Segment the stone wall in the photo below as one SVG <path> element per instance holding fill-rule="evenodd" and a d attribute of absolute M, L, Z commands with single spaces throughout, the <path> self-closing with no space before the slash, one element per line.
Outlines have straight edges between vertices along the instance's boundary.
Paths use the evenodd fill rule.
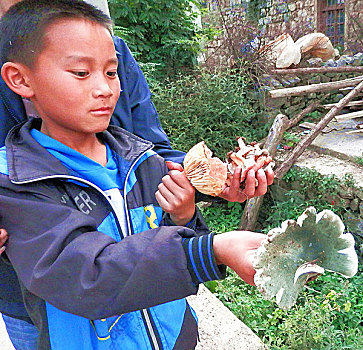
<path fill-rule="evenodd" d="M 245 27 L 246 21 L 246 13 L 247 9 L 245 5 L 242 4 L 238 6 L 224 9 L 221 12 L 217 11 L 213 11 L 203 18 L 204 25 L 210 24 L 222 33 L 214 40 L 206 44 L 203 55 L 200 60 L 203 65 L 209 68 L 227 67 L 231 65 L 230 61 L 232 56 L 238 56 L 242 45 L 241 41 L 245 41 L 252 40 L 258 28 L 250 29 Z"/>
<path fill-rule="evenodd" d="M 326 93 L 312 93 L 302 96 L 278 98 L 272 99 L 268 97 L 268 91 L 275 89 L 331 82 L 354 77 L 361 75 L 358 73 L 314 73 L 316 74 L 292 75 L 277 75 L 273 76 L 268 74 L 263 75 L 260 81 L 260 89 L 265 92 L 265 102 L 268 118 L 273 118 L 280 113 L 284 114 L 291 119 L 311 103 L 319 99 L 321 100 Z M 358 53 L 351 56 L 345 55 L 336 60 L 331 60 L 324 62 L 320 59 L 310 59 L 305 62 L 305 66 L 310 67 L 330 67 L 355 66 L 363 66 L 363 53 Z M 328 97 L 321 103 L 324 104 L 336 103 L 347 94 L 350 90 L 343 90 L 341 91 L 334 91 L 330 92 Z M 261 97 L 251 95 L 251 98 L 259 99 Z"/>
<path fill-rule="evenodd" d="M 346 32 L 345 36 L 346 42 L 346 47 L 349 52 L 356 52 L 363 51 L 363 0 L 347 0 L 346 3 Z"/>
<path fill-rule="evenodd" d="M 276 37 L 285 32 L 290 34 L 293 38 L 295 40 L 304 35 L 315 31 L 316 27 L 315 14 L 315 0 L 300 0 L 296 1 L 276 0 L 268 0 L 262 2 L 260 6 L 260 16 L 259 23 L 260 27 L 265 34 L 264 39 L 266 41 Z"/>
<path fill-rule="evenodd" d="M 260 9 L 260 15 L 259 24 L 265 35 L 265 40 L 273 38 L 285 32 L 290 34 L 295 40 L 304 35 L 315 31 L 319 31 L 318 16 L 318 12 L 321 2 L 327 0 L 266 0 L 261 2 Z M 357 52 L 362 50 L 363 1 L 363 0 L 345 0 L 345 50 L 350 53 Z M 357 41 L 358 36 L 362 38 Z"/>

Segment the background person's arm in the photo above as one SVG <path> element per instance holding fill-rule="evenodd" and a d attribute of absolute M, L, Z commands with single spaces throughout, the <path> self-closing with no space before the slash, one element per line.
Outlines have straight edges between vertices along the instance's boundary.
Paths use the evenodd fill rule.
<path fill-rule="evenodd" d="M 142 138 L 152 142 L 154 145 L 154 150 L 165 159 L 173 161 L 177 163 L 182 163 L 185 155 L 185 153 L 171 148 L 169 140 L 161 126 L 158 114 L 151 99 L 151 93 L 144 75 L 125 42 L 120 37 L 114 37 L 114 42 L 119 63 L 118 70 L 122 91 L 114 112 L 111 122 L 114 125 L 120 126 Z"/>

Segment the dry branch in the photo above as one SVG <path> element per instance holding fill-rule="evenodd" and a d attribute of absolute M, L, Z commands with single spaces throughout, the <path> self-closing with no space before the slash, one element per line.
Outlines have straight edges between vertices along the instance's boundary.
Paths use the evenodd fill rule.
<path fill-rule="evenodd" d="M 281 179 L 284 175 L 296 161 L 297 159 L 327 125 L 334 117 L 338 115 L 345 105 L 358 95 L 363 89 L 363 80 L 356 87 L 336 104 L 320 121 L 311 131 L 311 133 L 309 134 L 299 142 L 293 151 L 283 162 L 275 171 L 275 178 Z"/>
<path fill-rule="evenodd" d="M 271 127 L 265 143 L 264 148 L 267 149 L 272 158 L 276 153 L 278 144 L 281 142 L 284 132 L 289 124 L 288 118 L 284 115 L 278 114 L 275 119 Z M 260 207 L 262 204 L 264 196 L 259 196 L 248 200 L 245 206 L 243 214 L 241 218 L 239 226 L 239 230 L 253 230 L 255 226 L 257 219 Z"/>
<path fill-rule="evenodd" d="M 320 100 L 310 103 L 305 109 L 304 109 L 294 118 L 290 120 L 288 127 L 289 128 L 291 128 L 295 126 L 309 113 L 313 112 L 316 108 L 320 106 Z M 326 94 L 321 100 L 323 100 L 330 95 Z"/>
<path fill-rule="evenodd" d="M 295 75 L 303 74 L 324 73 L 337 73 L 358 72 L 363 72 L 363 66 L 345 66 L 343 67 L 309 67 L 305 68 L 287 69 L 275 69 L 270 72 L 273 74 L 278 74 L 282 75 L 297 74 Z"/>
<path fill-rule="evenodd" d="M 304 95 L 308 93 L 322 92 L 334 90 L 337 90 L 341 88 L 352 87 L 357 85 L 363 80 L 363 76 L 359 76 L 359 77 L 333 82 L 307 85 L 289 88 L 278 89 L 269 91 L 270 98 L 278 98 L 282 97 L 293 96 Z"/>

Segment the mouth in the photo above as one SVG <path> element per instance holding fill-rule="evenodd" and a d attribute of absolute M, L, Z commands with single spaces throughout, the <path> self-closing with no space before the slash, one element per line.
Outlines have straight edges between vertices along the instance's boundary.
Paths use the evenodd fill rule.
<path fill-rule="evenodd" d="M 93 114 L 100 115 L 111 114 L 113 110 L 113 108 L 111 107 L 105 106 L 107 107 L 101 107 L 96 109 L 92 109 L 91 112 Z"/>

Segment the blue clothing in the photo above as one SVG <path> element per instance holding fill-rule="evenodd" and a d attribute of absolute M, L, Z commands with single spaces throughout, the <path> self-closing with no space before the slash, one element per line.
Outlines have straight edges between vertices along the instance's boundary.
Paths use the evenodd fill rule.
<path fill-rule="evenodd" d="M 198 214 L 190 224 L 190 228 L 175 226 L 162 212 L 155 198 L 156 188 L 167 171 L 164 161 L 151 150 L 151 144 L 114 126 L 98 135 L 110 148 L 108 153 L 111 173 L 108 183 L 98 182 L 106 191 L 87 179 L 84 164 L 89 163 L 91 169 L 98 165 L 44 135 L 30 130 L 40 128 L 40 120 L 34 119 L 12 130 L 6 141 L 6 147 L 0 150 L 0 215 L 9 232 L 9 242 L 7 253 L 18 274 L 27 311 L 40 332 L 38 349 L 68 350 L 89 349 L 190 349 L 195 346 L 197 334 L 196 317 L 184 298 L 196 292 L 199 283 L 223 277 L 215 262 L 212 248 L 213 234 L 209 234 Z M 117 198 L 113 201 L 107 194 L 109 187 L 120 187 L 121 178 L 122 196 L 126 215 L 125 226 L 119 219 L 118 207 L 120 202 Z M 113 172 L 112 157 L 119 168 L 119 177 Z M 33 138 L 33 134 L 49 151 L 45 149 Z M 58 154 L 62 162 L 49 153 Z"/>
<path fill-rule="evenodd" d="M 37 344 L 38 332 L 35 326 L 25 321 L 4 315 L 2 315 L 8 335 L 15 349 L 16 350 L 37 350 Z"/>
<path fill-rule="evenodd" d="M 128 131 L 134 133 L 144 139 L 151 141 L 154 145 L 154 151 L 166 159 L 181 163 L 185 153 L 171 149 L 169 141 L 166 135 L 160 125 L 159 117 L 151 100 L 151 94 L 146 81 L 137 63 L 131 54 L 128 48 L 122 39 L 114 37 L 114 42 L 119 63 L 118 70 L 122 91 L 111 120 L 111 124 L 122 127 Z M 0 259 L 0 312 L 7 315 L 31 322 L 25 309 L 23 304 L 18 281 L 15 273 L 4 258 L 4 254 Z M 11 128 L 27 119 L 25 109 L 21 97 L 10 90 L 0 75 L 0 146 L 4 146 L 5 138 Z M 0 226 L 5 227 L 2 222 Z"/>

